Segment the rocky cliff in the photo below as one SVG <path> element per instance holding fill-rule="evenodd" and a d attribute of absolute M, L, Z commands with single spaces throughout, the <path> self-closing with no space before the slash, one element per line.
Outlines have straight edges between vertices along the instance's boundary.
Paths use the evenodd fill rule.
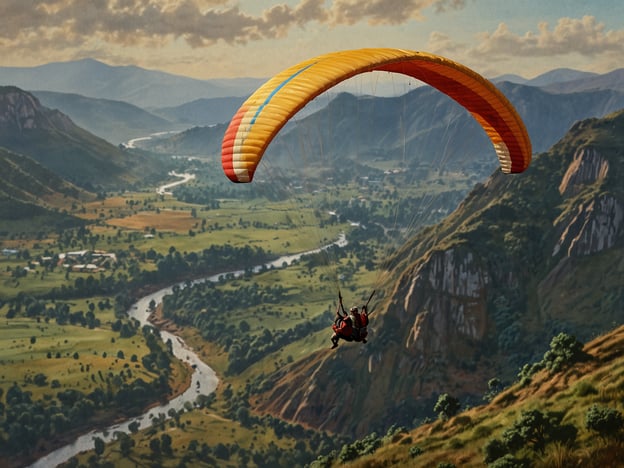
<path fill-rule="evenodd" d="M 527 173 L 510 177 L 496 172 L 485 185 L 477 187 L 448 219 L 414 239 L 397 257 L 384 308 L 372 325 L 370 342 L 363 347 L 343 346 L 335 353 L 324 351 L 273 376 L 275 386 L 260 403 L 259 409 L 303 424 L 358 436 L 393 423 L 409 424 L 429 413 L 438 394 L 446 392 L 476 403 L 487 389 L 487 380 L 494 377 L 513 380 L 520 366 L 540 356 L 553 334 L 563 331 L 574 333 L 583 341 L 621 321 L 624 299 L 624 193 L 619 175 L 624 169 L 624 112 L 599 120 L 580 122 L 549 152 L 538 156 Z"/>
<path fill-rule="evenodd" d="M 0 94 L 0 131 L 5 134 L 18 134 L 28 130 L 33 130 L 37 128 L 46 129 L 59 129 L 65 131 L 70 131 L 74 125 L 69 117 L 57 111 L 44 108 L 36 97 L 29 93 L 26 93 L 15 87 L 5 87 Z"/>

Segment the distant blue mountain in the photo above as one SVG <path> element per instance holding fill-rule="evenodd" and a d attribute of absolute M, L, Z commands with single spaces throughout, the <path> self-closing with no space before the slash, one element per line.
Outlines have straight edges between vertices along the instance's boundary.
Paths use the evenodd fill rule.
<path fill-rule="evenodd" d="M 158 132 L 184 128 L 168 120 L 126 102 L 103 99 L 91 98 L 71 93 L 62 93 L 46 91 L 37 91 L 33 93 L 45 107 L 59 110 L 70 117 L 75 124 L 104 139 L 114 144 L 122 143 L 134 138 Z"/>
<path fill-rule="evenodd" d="M 560 93 L 569 93 L 609 89 L 624 92 L 624 68 L 620 68 L 604 74 L 582 77 L 573 80 L 560 83 L 554 83 L 543 87 L 548 91 Z"/>
<path fill-rule="evenodd" d="M 293 154 L 302 151 L 311 155 L 320 155 L 309 165 L 329 166 L 346 160 L 373 161 L 406 159 L 409 164 L 437 167 L 442 161 L 450 166 L 485 176 L 493 170 L 497 163 L 496 158 L 483 158 L 487 154 L 493 154 L 492 144 L 474 118 L 449 97 L 432 88 L 422 86 L 402 96 L 382 98 L 341 93 L 326 106 L 286 126 L 266 149 L 267 160 L 290 162 Z M 512 102 L 525 122 L 535 154 L 545 151 L 561 138 L 575 122 L 592 117 L 600 117 L 624 108 L 624 92 L 607 89 L 570 93 L 550 92 L 538 87 L 505 82 L 499 84 L 499 88 Z M 220 154 L 225 125 L 207 127 L 197 127 L 177 135 L 140 143 L 140 147 L 171 154 L 187 154 L 210 158 Z"/>
<path fill-rule="evenodd" d="M 111 66 L 92 59 L 85 59 L 77 61 L 51 63 L 34 67 L 0 67 L 0 85 L 13 85 L 25 90 L 36 91 L 49 91 L 78 94 L 88 97 L 124 101 L 145 109 L 171 107 L 202 98 L 230 97 L 234 96 L 243 97 L 248 95 L 266 80 L 262 78 L 246 78 L 199 80 L 157 71 L 143 69 L 135 66 Z"/>
<path fill-rule="evenodd" d="M 587 72 L 566 68 L 558 68 L 542 74 L 532 79 L 526 81 L 524 84 L 541 87 L 564 83 L 582 79 L 593 78 L 600 75 L 596 73 Z"/>
<path fill-rule="evenodd" d="M 528 82 L 529 80 L 519 75 L 513 74 L 504 74 L 491 79 L 492 82 L 496 83 L 505 82 L 509 82 L 517 84 L 524 84 Z"/>
<path fill-rule="evenodd" d="M 226 122 L 230 120 L 236 111 L 244 101 L 246 97 L 220 97 L 218 98 L 202 98 L 174 107 L 167 107 L 151 110 L 155 114 L 165 118 L 172 122 L 176 122 L 190 126 L 201 126 L 212 125 Z"/>

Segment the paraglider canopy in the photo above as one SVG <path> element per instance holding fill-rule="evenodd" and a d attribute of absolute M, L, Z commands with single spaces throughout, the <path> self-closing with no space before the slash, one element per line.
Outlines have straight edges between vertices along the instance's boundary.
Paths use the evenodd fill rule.
<path fill-rule="evenodd" d="M 251 182 L 255 171 L 268 145 L 288 120 L 315 97 L 346 79 L 365 72 L 380 71 L 404 74 L 420 80 L 436 88 L 449 96 L 469 111 L 482 127 L 492 142 L 500 162 L 501 170 L 506 173 L 523 172 L 531 162 L 531 144 L 525 126 L 511 103 L 493 84 L 469 68 L 443 57 L 423 52 L 385 48 L 369 48 L 330 53 L 310 59 L 285 70 L 271 78 L 247 99 L 233 117 L 225 133 L 222 144 L 222 164 L 225 174 L 234 182 Z"/>

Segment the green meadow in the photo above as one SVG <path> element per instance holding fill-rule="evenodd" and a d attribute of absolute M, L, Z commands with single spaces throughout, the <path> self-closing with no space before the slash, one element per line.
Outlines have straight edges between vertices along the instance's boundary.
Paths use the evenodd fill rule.
<path fill-rule="evenodd" d="M 114 317 L 111 311 L 96 311 L 96 315 L 103 325 L 94 329 L 71 325 L 59 325 L 54 322 L 21 317 L 0 320 L 0 387 L 6 389 L 16 382 L 25 391 L 31 392 L 33 400 L 70 388 L 89 393 L 97 386 L 106 389 L 105 377 L 110 375 L 117 376 L 131 369 L 132 379 L 141 378 L 150 382 L 156 375 L 147 371 L 140 363 L 140 358 L 149 353 L 143 337 L 139 334 L 129 338 L 120 338 L 119 333 L 111 330 L 110 325 Z M 74 310 L 86 310 L 86 301 L 77 301 L 70 306 Z M 0 308 L 0 315 L 5 317 L 7 306 Z M 45 375 L 45 381 L 34 377 L 40 374 Z"/>

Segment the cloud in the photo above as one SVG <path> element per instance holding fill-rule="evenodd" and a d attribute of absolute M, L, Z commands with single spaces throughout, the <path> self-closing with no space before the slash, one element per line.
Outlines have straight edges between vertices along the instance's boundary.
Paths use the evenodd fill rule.
<path fill-rule="evenodd" d="M 465 0 L 334 0 L 330 8 L 330 22 L 335 25 L 342 24 L 351 25 L 361 22 L 366 22 L 370 25 L 393 25 L 402 24 L 412 20 L 418 20 L 423 19 L 422 11 L 431 7 L 438 13 L 451 9 L 462 8 L 465 4 Z"/>
<path fill-rule="evenodd" d="M 248 14 L 228 0 L 91 0 L 43 0 L 36 3 L 19 0 L 3 0 L 0 10 L 3 26 L 0 30 L 0 46 L 37 46 L 63 35 L 62 45 L 78 47 L 94 40 L 117 45 L 157 46 L 181 39 L 193 47 L 209 46 L 221 41 L 231 44 L 241 44 L 253 41 L 286 37 L 293 27 L 304 28 L 311 22 L 333 25 L 351 25 L 362 22 L 372 25 L 394 25 L 421 18 L 423 9 L 432 8 L 437 12 L 463 7 L 465 0 L 333 0 L 327 5 L 326 0 L 302 0 L 294 7 L 284 3 L 272 6 L 256 16 Z"/>
<path fill-rule="evenodd" d="M 448 35 L 444 33 L 434 31 L 430 34 L 427 46 L 427 50 L 436 53 L 443 55 L 453 55 L 461 53 L 466 50 L 466 46 L 455 41 Z"/>
<path fill-rule="evenodd" d="M 598 22 L 594 16 L 585 16 L 579 19 L 571 18 L 560 18 L 552 31 L 547 22 L 539 23 L 537 33 L 529 31 L 522 35 L 518 35 L 511 32 L 505 23 L 501 23 L 493 33 L 481 33 L 479 44 L 471 50 L 473 54 L 507 58 L 511 56 L 538 57 L 548 57 L 572 54 L 579 54 L 592 57 L 612 53 L 622 53 L 624 40 L 624 30 L 605 30 L 604 24 Z"/>

